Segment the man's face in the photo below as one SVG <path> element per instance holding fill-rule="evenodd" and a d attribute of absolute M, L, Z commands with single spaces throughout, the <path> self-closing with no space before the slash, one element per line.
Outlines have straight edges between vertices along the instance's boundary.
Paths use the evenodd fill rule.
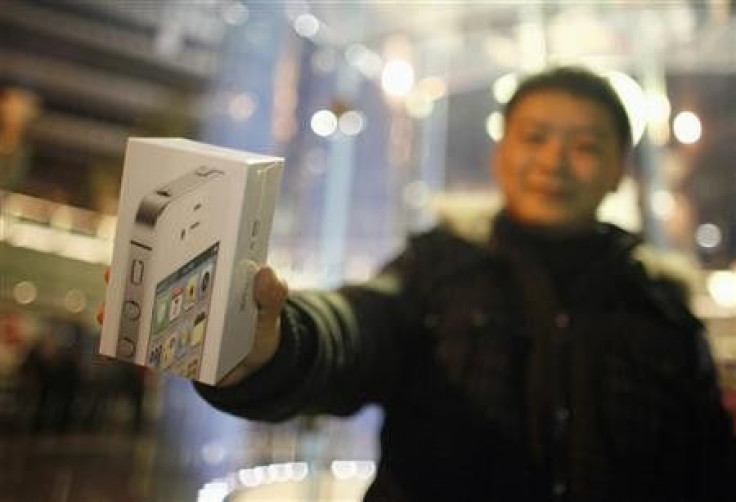
<path fill-rule="evenodd" d="M 555 231 L 569 232 L 586 228 L 595 221 L 597 207 L 607 192 L 615 190 L 623 173 L 623 157 L 611 116 L 605 107 L 597 102 L 560 91 L 535 91 L 518 102 L 507 122 L 504 137 L 497 147 L 494 165 L 496 174 L 505 197 L 508 210 L 521 223 Z"/>

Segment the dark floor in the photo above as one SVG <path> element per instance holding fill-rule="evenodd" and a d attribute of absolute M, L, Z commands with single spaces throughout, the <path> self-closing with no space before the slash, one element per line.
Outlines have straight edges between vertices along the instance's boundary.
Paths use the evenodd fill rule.
<path fill-rule="evenodd" d="M 21 433 L 3 436 L 0 440 L 0 502 L 65 502 L 69 501 L 82 502 L 125 502 L 149 500 L 152 487 L 150 473 L 154 455 L 155 441 L 148 435 L 131 436 L 127 434 L 95 434 L 35 435 Z"/>
<path fill-rule="evenodd" d="M 234 494 L 226 498 L 203 488 L 216 481 L 228 478 L 237 480 L 237 473 L 259 466 L 297 462 L 310 465 L 310 476 L 324 477 L 321 473 L 330 472 L 331 462 L 336 459 L 372 460 L 376 455 L 374 433 L 379 416 L 371 410 L 349 421 L 297 420 L 277 425 L 252 423 L 219 413 L 200 400 L 192 391 L 190 383 L 180 379 L 172 379 L 146 398 L 145 417 L 137 427 L 131 407 L 124 401 L 108 403 L 106 412 L 93 423 L 79 420 L 75 414 L 60 428 L 58 424 L 39 422 L 26 415 L 0 422 L 0 502 L 219 502 L 239 500 L 283 500 L 273 486 L 268 487 L 275 496 L 248 498 L 257 487 L 235 486 Z M 328 500 L 309 496 L 310 490 L 301 486 L 293 493 L 300 493 L 299 498 L 289 495 L 288 500 Z M 351 485 L 346 491 L 359 495 Z M 357 479 L 359 489 L 366 479 Z M 340 500 L 359 500 L 342 496 Z M 284 482 L 283 489 L 293 488 Z M 332 483 L 331 490 L 340 485 Z"/>

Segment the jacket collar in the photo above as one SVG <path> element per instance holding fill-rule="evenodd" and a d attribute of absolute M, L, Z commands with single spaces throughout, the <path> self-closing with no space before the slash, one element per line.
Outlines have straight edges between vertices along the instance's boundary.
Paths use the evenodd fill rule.
<path fill-rule="evenodd" d="M 641 265 L 647 276 L 655 280 L 663 280 L 675 282 L 687 291 L 695 291 L 698 281 L 698 266 L 693 260 L 679 253 L 664 252 L 644 242 L 640 236 L 627 231 L 614 224 L 599 222 L 601 231 L 609 232 L 614 235 L 615 249 L 611 251 L 619 256 L 627 256 L 631 263 Z M 493 202 L 485 204 L 475 204 L 463 211 L 438 211 L 439 227 L 454 237 L 479 250 L 492 250 L 497 240 L 494 232 L 496 219 L 502 211 L 499 203 Z"/>

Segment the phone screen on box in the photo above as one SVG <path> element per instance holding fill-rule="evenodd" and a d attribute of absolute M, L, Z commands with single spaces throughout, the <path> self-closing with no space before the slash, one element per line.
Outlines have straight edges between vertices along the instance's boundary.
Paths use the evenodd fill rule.
<path fill-rule="evenodd" d="M 148 364 L 155 368 L 164 369 L 188 378 L 196 378 L 199 373 L 212 293 L 219 243 L 215 244 L 165 278 L 157 284 L 147 356 Z"/>

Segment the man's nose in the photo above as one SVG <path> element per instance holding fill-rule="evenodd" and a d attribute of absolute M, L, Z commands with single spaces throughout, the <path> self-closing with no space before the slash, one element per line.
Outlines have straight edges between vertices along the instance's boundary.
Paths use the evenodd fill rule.
<path fill-rule="evenodd" d="M 569 161 L 569 152 L 565 141 L 561 138 L 553 138 L 546 143 L 540 153 L 540 157 L 541 163 L 545 169 L 553 171 L 561 170 L 567 168 Z"/>

